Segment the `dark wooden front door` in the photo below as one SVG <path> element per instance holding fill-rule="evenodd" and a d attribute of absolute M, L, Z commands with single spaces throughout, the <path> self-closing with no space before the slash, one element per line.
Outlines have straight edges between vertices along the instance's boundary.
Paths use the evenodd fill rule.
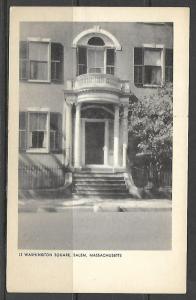
<path fill-rule="evenodd" d="M 100 164 L 104 164 L 104 145 L 105 127 L 105 123 L 103 122 L 86 122 L 85 125 L 85 164 L 96 164 L 94 165 Z"/>

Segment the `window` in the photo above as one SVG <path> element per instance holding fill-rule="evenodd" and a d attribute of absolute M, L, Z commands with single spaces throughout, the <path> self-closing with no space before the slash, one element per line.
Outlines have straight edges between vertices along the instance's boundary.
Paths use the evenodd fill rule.
<path fill-rule="evenodd" d="M 77 57 L 78 63 L 77 74 L 80 75 L 88 73 L 104 73 L 114 75 L 115 67 L 115 51 L 113 48 L 105 47 L 105 44 L 103 40 L 99 37 L 93 37 L 88 40 L 88 42 L 87 46 L 79 46 L 77 49 Z"/>
<path fill-rule="evenodd" d="M 50 51 L 50 45 L 49 43 L 41 42 L 32 42 L 30 41 L 28 47 L 29 45 L 29 80 L 45 81 L 49 81 L 50 77 L 49 59 Z"/>
<path fill-rule="evenodd" d="M 104 46 L 105 44 L 103 40 L 99 37 L 93 37 L 89 39 L 88 44 L 91 45 L 100 46 Z"/>
<path fill-rule="evenodd" d="M 163 49 L 159 48 L 142 48 L 138 47 L 134 48 L 134 82 L 136 86 L 158 86 L 162 85 L 163 81 L 163 76 L 164 68 L 162 67 L 165 67 L 165 81 L 169 81 L 170 82 L 172 81 L 173 73 L 173 53 L 172 49 L 168 52 L 169 49 L 166 49 L 165 54 L 165 66 L 163 66 L 162 59 L 163 53 L 164 55 Z"/>
<path fill-rule="evenodd" d="M 20 80 L 26 80 L 30 81 L 47 82 L 53 81 L 54 82 L 62 82 L 63 78 L 63 46 L 58 43 L 52 43 L 44 41 L 20 41 Z"/>
<path fill-rule="evenodd" d="M 29 112 L 20 112 L 19 125 L 19 150 L 22 151 L 28 150 L 26 151 L 41 152 L 53 152 L 60 151 L 62 143 L 61 144 L 62 118 L 60 113 L 53 113 L 38 111 L 40 112 L 34 111 Z"/>
<path fill-rule="evenodd" d="M 48 113 L 40 112 L 29 112 L 28 117 L 28 148 L 31 149 L 45 149 L 45 151 L 48 147 L 48 132 L 47 123 Z"/>
<path fill-rule="evenodd" d="M 97 48 L 93 49 L 89 48 L 87 54 L 88 52 L 88 73 L 104 73 L 104 50 L 102 47 L 101 49 Z"/>
<path fill-rule="evenodd" d="M 104 73 L 114 75 L 115 67 L 115 53 L 114 49 L 97 48 L 92 48 L 78 47 L 78 75 L 80 75 L 88 73 Z"/>

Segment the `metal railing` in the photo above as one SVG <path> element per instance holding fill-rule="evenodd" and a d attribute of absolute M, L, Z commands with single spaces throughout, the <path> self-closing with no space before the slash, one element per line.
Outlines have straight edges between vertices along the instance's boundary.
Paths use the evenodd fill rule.
<path fill-rule="evenodd" d="M 19 189 L 37 189 L 52 188 L 56 188 L 64 185 L 65 176 L 64 174 L 64 170 L 60 167 L 51 167 L 32 165 L 25 165 L 23 164 L 19 166 L 18 173 L 18 177 Z"/>
<path fill-rule="evenodd" d="M 145 187 L 150 188 L 153 186 L 160 188 L 171 188 L 172 186 L 172 171 L 170 170 L 163 170 L 158 173 L 153 170 L 153 168 L 147 167 L 139 167 L 133 166 L 131 169 L 134 182 L 138 187 Z"/>

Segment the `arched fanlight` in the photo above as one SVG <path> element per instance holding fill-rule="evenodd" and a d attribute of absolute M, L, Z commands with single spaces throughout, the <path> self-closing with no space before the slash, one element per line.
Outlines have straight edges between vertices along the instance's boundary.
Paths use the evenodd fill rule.
<path fill-rule="evenodd" d="M 102 38 L 98 37 L 93 37 L 89 39 L 88 42 L 89 45 L 100 46 L 104 46 L 105 44 Z"/>

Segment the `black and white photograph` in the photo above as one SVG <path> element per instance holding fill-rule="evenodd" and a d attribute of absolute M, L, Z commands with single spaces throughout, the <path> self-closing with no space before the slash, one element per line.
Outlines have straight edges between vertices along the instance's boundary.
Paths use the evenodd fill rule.
<path fill-rule="evenodd" d="M 173 23 L 146 23 L 142 22 L 126 23 L 90 23 L 24 22 L 20 24 L 19 123 L 19 163 L 18 167 L 19 193 L 19 248 L 42 249 L 108 249 L 131 250 L 171 249 L 172 170 L 173 76 Z"/>
<path fill-rule="evenodd" d="M 168 271 L 161 264 L 173 269 L 180 254 L 184 257 L 186 240 L 186 192 L 187 134 L 188 82 L 187 55 L 188 35 L 186 28 L 188 17 L 187 11 L 182 9 L 154 10 L 129 9 L 129 13 L 122 9 L 122 18 L 116 15 L 117 9 L 113 9 L 108 17 L 109 8 L 97 8 L 98 17 L 92 17 L 93 8 L 77 8 L 71 22 L 69 8 L 62 10 L 55 8 L 36 10 L 37 16 L 30 14 L 30 7 L 25 15 L 22 8 L 11 15 L 13 22 L 10 43 L 10 96 L 9 109 L 8 202 L 8 220 L 14 220 L 13 225 L 8 225 L 8 250 L 13 244 L 18 254 L 17 263 L 24 261 L 27 270 L 27 261 L 39 260 L 38 256 L 45 256 L 42 268 L 53 266 L 53 258 L 63 256 L 67 264 L 70 257 L 74 262 L 75 270 L 90 268 L 86 279 L 93 280 L 91 272 L 97 270 L 98 285 L 102 281 L 100 272 L 105 260 L 105 276 L 114 267 L 117 284 L 117 274 L 125 269 L 126 261 L 134 266 L 123 275 L 126 280 L 133 275 L 137 283 L 140 268 L 152 269 L 152 276 L 145 279 L 150 289 L 152 279 L 159 269 L 161 279 Z M 76 271 L 75 284 L 80 292 L 85 291 L 86 284 Z M 179 272 L 179 281 L 184 282 L 185 262 Z M 156 287 L 159 292 L 164 288 L 164 284 L 162 279 Z M 173 288 L 179 286 L 177 281 L 169 280 Z M 180 39 L 180 23 L 185 24 Z M 35 284 L 42 281 L 41 272 Z M 59 259 L 57 266 L 64 271 Z M 124 291 L 129 291 L 127 280 Z M 12 227 L 16 234 L 11 238 Z M 108 283 L 106 290 L 110 290 L 112 286 Z M 29 269 L 28 276 L 33 273 L 33 269 Z M 68 13 L 67 21 L 63 12 Z M 143 17 L 137 12 L 144 12 Z M 184 290 L 184 283 L 179 289 Z M 98 256 L 101 262 L 98 267 Z"/>
<path fill-rule="evenodd" d="M 19 129 L 19 163 L 18 167 L 19 193 L 19 248 L 32 249 L 117 249 L 132 250 L 171 249 L 172 168 L 173 78 L 173 23 L 146 23 L 142 22 L 126 23 L 94 23 L 22 22 L 20 28 Z"/>

